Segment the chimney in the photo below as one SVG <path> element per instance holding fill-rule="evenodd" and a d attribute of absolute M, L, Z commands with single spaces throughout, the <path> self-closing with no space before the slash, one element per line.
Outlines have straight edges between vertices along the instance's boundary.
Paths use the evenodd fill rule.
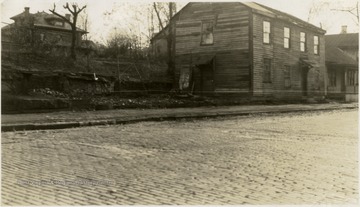
<path fill-rule="evenodd" d="M 343 25 L 341 28 L 341 34 L 346 34 L 347 32 L 347 25 Z"/>
<path fill-rule="evenodd" d="M 25 14 L 29 14 L 29 11 L 30 7 L 25 7 L 24 10 Z"/>
<path fill-rule="evenodd" d="M 65 14 L 65 18 L 69 20 L 70 21 L 71 14 Z"/>

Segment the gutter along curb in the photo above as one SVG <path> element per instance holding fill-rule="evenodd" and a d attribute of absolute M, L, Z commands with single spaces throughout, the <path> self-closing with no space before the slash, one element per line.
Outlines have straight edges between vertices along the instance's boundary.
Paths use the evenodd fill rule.
<path fill-rule="evenodd" d="M 3 124 L 1 127 L 1 131 L 5 132 L 10 131 L 35 130 L 44 130 L 61 129 L 81 127 L 94 126 L 106 125 L 127 124 L 149 121 L 166 121 L 184 119 L 195 119 L 210 118 L 232 116 L 243 116 L 255 114 L 261 114 L 266 113 L 270 114 L 279 113 L 304 112 L 319 111 L 327 111 L 345 109 L 355 109 L 359 107 L 355 106 L 348 106 L 346 107 L 336 107 L 308 109 L 293 109 L 259 110 L 237 111 L 224 112 L 188 113 L 169 114 L 155 115 L 150 115 L 143 117 L 132 116 L 126 117 L 122 117 L 111 119 L 84 121 L 55 122 L 55 123 L 29 124 Z"/>

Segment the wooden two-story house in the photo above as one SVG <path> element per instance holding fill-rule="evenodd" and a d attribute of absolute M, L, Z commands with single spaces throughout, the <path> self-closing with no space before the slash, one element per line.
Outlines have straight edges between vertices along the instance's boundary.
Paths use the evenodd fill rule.
<path fill-rule="evenodd" d="M 30 13 L 30 8 L 26 6 L 23 12 L 10 18 L 15 22 L 1 28 L 2 51 L 13 50 L 19 47 L 28 46 L 33 48 L 40 45 L 44 45 L 66 47 L 70 47 L 72 38 L 72 32 L 70 24 L 69 24 L 59 17 L 55 15 L 44 12 Z M 76 47 L 80 47 L 82 42 L 82 36 L 87 33 L 87 32 L 77 27 Z M 69 19 L 72 17 L 69 13 L 64 16 Z"/>
<path fill-rule="evenodd" d="M 180 90 L 191 91 L 200 94 L 208 94 L 231 93 L 253 97 L 301 98 L 312 96 L 325 96 L 326 82 L 324 30 L 283 12 L 253 2 L 243 3 L 237 2 L 197 3 L 193 2 L 188 4 L 171 19 L 173 42 L 173 60 L 175 64 L 175 80 Z M 152 47 L 157 48 L 157 44 L 166 35 L 160 35 L 169 31 L 161 31 L 152 41 Z"/>

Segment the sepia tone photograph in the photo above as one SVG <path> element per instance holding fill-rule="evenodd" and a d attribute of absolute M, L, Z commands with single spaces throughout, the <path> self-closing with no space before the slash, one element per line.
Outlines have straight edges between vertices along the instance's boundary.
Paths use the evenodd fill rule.
<path fill-rule="evenodd" d="M 195 1 L 58 0 L 1 0 L 1 206 L 49 206 L 192 205 L 316 205 L 359 206 L 358 78 L 359 74 L 359 0 L 297 0 Z"/>

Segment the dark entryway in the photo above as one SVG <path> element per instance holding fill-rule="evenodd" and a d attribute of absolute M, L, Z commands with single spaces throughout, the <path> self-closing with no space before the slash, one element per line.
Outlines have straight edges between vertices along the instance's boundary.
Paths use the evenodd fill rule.
<path fill-rule="evenodd" d="M 308 94 L 308 77 L 309 67 L 307 66 L 303 66 L 301 69 L 301 80 L 302 90 L 302 94 L 303 96 L 307 96 Z"/>
<path fill-rule="evenodd" d="M 200 90 L 202 94 L 208 94 L 213 92 L 214 90 L 214 76 L 213 65 L 211 64 L 206 64 L 197 66 L 199 68 L 200 74 Z"/>

